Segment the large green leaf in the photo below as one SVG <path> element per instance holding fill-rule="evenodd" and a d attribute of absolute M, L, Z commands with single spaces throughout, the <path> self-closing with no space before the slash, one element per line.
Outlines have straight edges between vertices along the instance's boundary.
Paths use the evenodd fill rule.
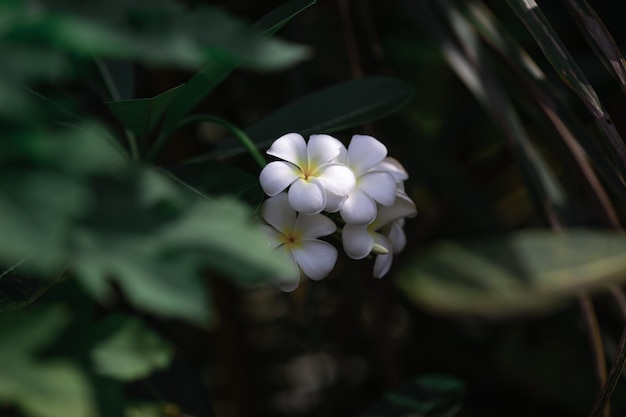
<path fill-rule="evenodd" d="M 422 375 L 396 389 L 385 394 L 383 398 L 372 405 L 360 417 L 406 417 L 410 416 L 429 417 L 451 417 L 458 413 L 464 400 L 464 383 L 450 376 L 438 374 Z"/>
<path fill-rule="evenodd" d="M 246 132 L 258 147 L 267 147 L 278 137 L 289 132 L 297 132 L 305 136 L 314 133 L 330 133 L 383 118 L 403 108 L 413 97 L 413 88 L 405 82 L 389 77 L 368 77 L 348 81 L 310 94 L 277 110 L 248 128 Z M 209 156 L 213 158 L 217 158 L 245 152 L 245 148 L 236 139 L 232 138 L 217 146 Z"/>
<path fill-rule="evenodd" d="M 207 268 L 223 274 L 241 284 L 268 282 L 281 278 L 297 278 L 297 272 L 277 253 L 271 250 L 261 226 L 252 221 L 250 209 L 232 199 L 221 198 L 208 201 L 186 190 L 156 171 L 143 169 L 126 173 L 127 178 L 107 179 L 93 186 L 100 191 L 93 211 L 74 232 L 74 247 L 71 267 L 88 290 L 96 297 L 106 303 L 114 294 L 108 280 L 115 281 L 129 302 L 138 308 L 161 316 L 179 318 L 206 324 L 209 318 L 208 296 L 199 273 L 201 268 Z"/>
<path fill-rule="evenodd" d="M 157 370 L 167 367 L 171 361 L 173 350 L 169 344 L 137 318 L 133 317 L 122 317 L 118 327 L 115 332 L 97 345 L 91 352 L 91 356 L 98 374 L 121 380 L 131 380 L 145 377 Z"/>
<path fill-rule="evenodd" d="M 607 284 L 621 282 L 626 278 L 626 237 L 617 233 L 580 229 L 559 233 L 553 233 L 545 231 L 524 231 L 501 237 L 460 241 L 446 241 L 435 245 L 406 264 L 400 272 L 399 284 L 409 298 L 427 308 L 443 312 L 495 316 L 545 310 L 581 292 L 604 288 Z"/>
<path fill-rule="evenodd" d="M 212 162 L 202 162 L 198 163 L 171 166 L 167 169 L 178 181 L 182 181 L 185 187 L 195 192 L 211 198 L 223 196 L 231 196 L 239 200 L 247 203 L 252 207 L 256 208 L 260 205 L 264 197 L 264 193 L 260 185 L 258 178 L 238 168 L 228 165 Z"/>
<path fill-rule="evenodd" d="M 66 265 L 67 242 L 71 226 L 87 209 L 91 201 L 91 191 L 85 181 L 88 176 L 112 172 L 120 163 L 119 154 L 109 145 L 97 126 L 84 126 L 53 133 L 30 131 L 6 136 L 0 146 L 0 261 L 6 265 L 12 265 L 29 256 L 28 266 L 34 271 L 48 273 Z"/>

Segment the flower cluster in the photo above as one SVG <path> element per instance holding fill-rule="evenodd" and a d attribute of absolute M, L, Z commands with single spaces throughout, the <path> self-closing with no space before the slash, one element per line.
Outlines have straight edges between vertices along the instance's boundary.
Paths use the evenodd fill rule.
<path fill-rule="evenodd" d="M 268 150 L 268 154 L 279 159 L 268 164 L 260 173 L 260 182 L 263 189 L 270 198 L 265 201 L 261 209 L 261 215 L 268 224 L 268 233 L 275 247 L 288 252 L 303 274 L 314 280 L 322 279 L 330 273 L 336 262 L 338 254 L 334 246 L 317 238 L 333 234 L 338 230 L 335 222 L 321 212 L 325 212 L 343 224 L 341 235 L 344 250 L 351 259 L 362 259 L 371 254 L 376 256 L 373 275 L 379 279 L 389 271 L 393 256 L 404 248 L 406 239 L 403 229 L 405 218 L 415 216 L 417 212 L 414 204 L 405 192 L 404 181 L 409 177 L 401 164 L 387 155 L 387 148 L 372 136 L 354 134 L 348 147 L 332 136 L 321 134 L 310 136 L 308 143 L 298 133 L 289 133 L 277 139 Z"/>

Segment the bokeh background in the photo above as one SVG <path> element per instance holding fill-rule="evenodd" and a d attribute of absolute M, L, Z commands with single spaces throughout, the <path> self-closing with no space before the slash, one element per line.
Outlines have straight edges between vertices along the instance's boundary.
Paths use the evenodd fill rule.
<path fill-rule="evenodd" d="M 414 99 L 400 112 L 370 124 L 336 133 L 345 142 L 353 133 L 368 133 L 380 139 L 411 174 L 406 188 L 418 207 L 419 216 L 407 222 L 408 249 L 398 256 L 389 275 L 379 281 L 371 277 L 372 261 L 352 261 L 343 256 L 331 276 L 320 282 L 305 282 L 293 295 L 267 290 L 241 290 L 217 276 L 209 276 L 217 307 L 218 325 L 211 333 L 170 327 L 164 331 L 177 341 L 182 375 L 166 375 L 162 395 L 171 395 L 191 416 L 209 402 L 219 417 L 262 416 L 357 416 L 383 393 L 421 374 L 434 372 L 453 375 L 465 383 L 466 398 L 459 416 L 587 416 L 599 391 L 589 339 L 580 308 L 574 299 L 544 313 L 487 319 L 429 311 L 412 303 L 395 284 L 397 271 L 430 244 L 445 239 L 496 235 L 515 230 L 550 227 L 532 203 L 519 164 L 493 114 L 484 108 L 445 60 L 432 18 L 447 22 L 436 1 L 321 0 L 297 17 L 279 32 L 283 38 L 312 47 L 313 57 L 291 69 L 275 73 L 234 72 L 200 108 L 246 127 L 275 109 L 312 92 L 352 78 L 382 75 L 404 80 L 415 88 Z M 540 6 L 589 79 L 621 132 L 626 131 L 622 92 L 585 41 L 563 1 L 541 1 Z M 561 168 L 563 160 L 514 72 L 489 52 L 504 91 L 519 108 L 530 137 L 576 198 L 584 201 L 581 184 Z M 592 135 L 599 135 L 587 110 L 546 61 L 540 48 L 505 1 L 484 1 L 510 35 L 526 49 Z M 161 162 L 167 163 L 197 154 L 228 133 L 208 122 L 189 128 L 168 146 Z M 622 320 L 613 301 L 601 293 L 594 298 L 608 357 L 616 351 Z M 190 74 L 139 67 L 136 88 L 139 96 L 152 96 L 184 81 Z M 599 0 L 590 2 L 623 50 L 626 45 L 626 4 Z M 246 1 L 211 2 L 252 21 L 281 1 Z M 605 227 L 580 204 L 580 212 L 572 214 L 582 226 Z M 614 397 L 614 416 L 626 412 L 626 392 L 620 383 Z M 191 395 L 187 373 L 194 374 L 208 398 Z M 244 156 L 229 161 L 257 175 L 252 159 Z M 452 3 L 463 8 L 463 0 Z"/>

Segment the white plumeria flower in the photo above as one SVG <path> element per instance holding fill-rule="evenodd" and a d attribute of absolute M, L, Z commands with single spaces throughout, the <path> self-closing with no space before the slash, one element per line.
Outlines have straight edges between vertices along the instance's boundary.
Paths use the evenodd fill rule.
<path fill-rule="evenodd" d="M 385 158 L 387 154 L 387 148 L 379 141 L 369 135 L 354 135 L 347 149 L 343 151 L 336 160 L 346 165 L 353 171 L 356 178 L 356 185 L 339 210 L 342 218 L 347 224 L 358 225 L 369 224 L 376 218 L 377 210 L 377 203 L 384 206 L 389 206 L 394 203 L 396 195 L 396 184 L 395 179 L 391 171 L 392 167 L 385 163 Z"/>
<path fill-rule="evenodd" d="M 374 269 L 374 276 L 379 279 L 389 271 L 394 253 L 404 248 L 406 241 L 404 233 L 401 229 L 402 222 L 395 223 L 407 217 L 413 217 L 418 213 L 413 202 L 404 192 L 398 192 L 395 202 L 392 206 L 379 206 L 376 219 L 368 225 L 345 225 L 342 232 L 343 247 L 347 255 L 353 259 L 362 259 L 372 252 L 376 254 Z M 386 237 L 381 233 L 386 226 L 390 229 Z M 401 235 L 397 234 L 399 226 Z"/>
<path fill-rule="evenodd" d="M 354 189 L 356 180 L 354 175 L 348 167 L 334 161 L 344 147 L 341 142 L 329 135 L 311 135 L 307 144 L 301 135 L 294 133 L 289 133 L 279 138 L 272 144 L 267 153 L 283 160 L 271 162 L 261 171 L 260 182 L 263 189 L 268 196 L 275 196 L 289 187 L 288 198 L 290 204 L 296 211 L 308 214 L 316 214 L 325 209 L 329 211 L 335 211 L 339 209 L 337 202 L 341 203 L 350 193 Z M 327 207 L 327 200 L 332 200 L 331 207 Z"/>
<path fill-rule="evenodd" d="M 337 228 L 334 222 L 322 214 L 309 215 L 302 213 L 298 213 L 291 207 L 287 193 L 281 193 L 263 202 L 261 209 L 261 216 L 270 226 L 266 227 L 273 245 L 276 249 L 287 252 L 291 258 L 304 274 L 312 280 L 321 280 L 329 274 L 335 265 L 338 256 L 337 249 L 329 243 L 316 238 L 329 235 L 335 232 Z M 298 280 L 281 286 L 284 291 L 293 291 L 298 285 Z"/>
<path fill-rule="evenodd" d="M 408 179 L 408 174 L 400 162 L 396 159 L 392 157 L 387 157 L 372 169 L 374 170 L 380 170 L 389 172 L 394 178 L 396 184 L 401 184 Z"/>

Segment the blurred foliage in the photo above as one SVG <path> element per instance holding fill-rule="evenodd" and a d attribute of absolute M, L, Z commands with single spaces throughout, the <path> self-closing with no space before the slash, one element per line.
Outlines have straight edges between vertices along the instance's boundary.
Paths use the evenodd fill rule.
<path fill-rule="evenodd" d="M 0 409 L 3 415 L 32 416 L 329 416 L 587 416 L 601 391 L 595 369 L 626 359 L 626 349 L 619 339 L 626 303 L 619 287 L 626 276 L 623 224 L 626 217 L 626 147 L 623 140 L 624 49 L 626 6 L 607 1 L 459 0 L 316 2 L 312 0 L 206 2 L 202 1 L 29 1 L 8 1 L 0 4 L 0 124 L 0 265 Z M 407 223 L 407 248 L 385 280 L 372 280 L 370 266 L 343 259 L 328 280 L 305 284 L 291 296 L 272 288 L 292 275 L 291 264 L 269 250 L 253 214 L 263 199 L 251 155 L 285 132 L 353 134 L 355 129 L 378 137 L 411 173 L 407 189 L 421 214 Z M 602 394 L 616 416 L 626 411 L 626 389 L 617 366 Z M 288 42 L 272 36 L 278 29 Z"/>

